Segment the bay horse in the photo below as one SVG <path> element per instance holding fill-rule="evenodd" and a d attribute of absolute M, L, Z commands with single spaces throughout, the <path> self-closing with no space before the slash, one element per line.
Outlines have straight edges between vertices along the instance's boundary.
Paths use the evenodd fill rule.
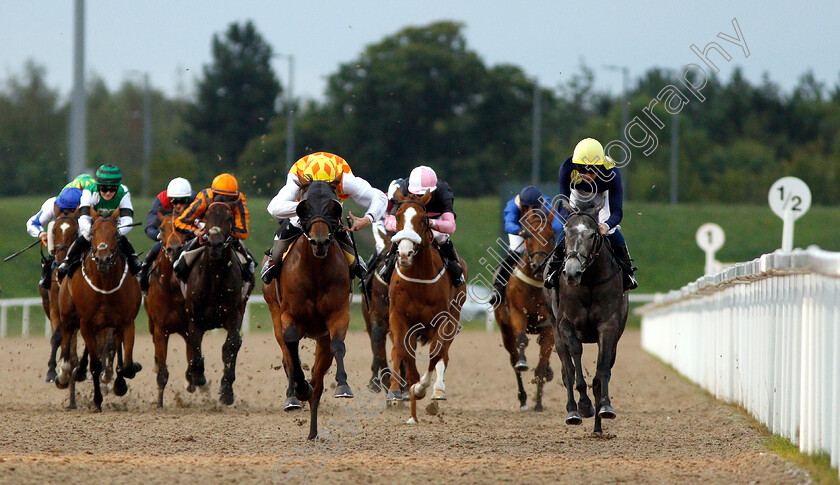
<path fill-rule="evenodd" d="M 494 309 L 496 320 L 501 330 L 503 343 L 510 356 L 510 362 L 515 372 L 518 386 L 518 397 L 521 410 L 527 410 L 527 394 L 524 388 L 521 373 L 529 369 L 525 354 L 525 350 L 529 342 L 527 334 L 538 334 L 538 343 L 540 347 L 539 362 L 535 370 L 537 389 L 534 407 L 534 411 L 543 411 L 542 397 L 544 383 L 553 380 L 553 372 L 550 367 L 549 362 L 554 342 L 552 315 L 544 297 L 542 275 L 536 271 L 547 258 L 553 247 L 555 234 L 552 224 L 554 215 L 539 208 L 532 208 L 521 217 L 525 250 L 514 269 L 506 287 L 506 299 Z"/>
<path fill-rule="evenodd" d="M 113 390 L 118 397 L 127 393 L 126 378 L 131 379 L 142 369 L 141 365 L 133 360 L 133 353 L 135 330 L 134 320 L 139 310 L 142 295 L 137 280 L 128 276 L 127 262 L 120 255 L 117 245 L 119 211 L 108 217 L 99 217 L 94 221 L 90 231 L 91 249 L 82 257 L 80 270 L 65 278 L 59 290 L 60 317 L 62 324 L 62 370 L 64 374 L 70 370 L 70 348 L 77 328 L 80 332 L 85 344 L 85 351 L 89 356 L 94 385 L 94 402 L 96 410 L 101 412 L 102 394 L 100 377 L 103 367 L 103 360 L 109 352 L 108 343 L 113 340 L 118 358 L 117 375 Z M 71 408 L 75 404 L 74 391 L 71 386 Z"/>
<path fill-rule="evenodd" d="M 280 302 L 279 307 L 270 304 L 275 337 L 283 352 L 284 364 L 289 381 L 290 398 L 310 402 L 310 426 L 309 439 L 316 439 L 318 432 L 317 421 L 319 404 L 324 388 L 324 377 L 334 358 L 336 362 L 336 383 L 334 398 L 353 398 L 353 392 L 348 384 L 344 363 L 346 350 L 344 342 L 349 325 L 349 313 L 351 284 L 348 261 L 335 238 L 336 231 L 343 230 L 341 226 L 342 207 L 335 192 L 342 179 L 342 174 L 330 183 L 297 176 L 302 193 L 297 212 L 303 231 L 303 236 L 294 241 L 282 261 L 283 266 L 279 283 L 281 295 L 277 295 L 275 280 L 275 296 Z M 306 382 L 298 350 L 300 340 L 306 337 L 316 340 L 315 360 L 310 381 Z"/>
<path fill-rule="evenodd" d="M 406 370 L 406 378 L 409 389 L 411 406 L 409 424 L 418 424 L 416 410 L 417 400 L 424 398 L 431 381 L 431 371 L 437 371 L 432 400 L 446 400 L 444 374 L 449 361 L 448 351 L 453 339 L 460 329 L 460 310 L 466 298 L 465 285 L 454 289 L 450 276 L 438 251 L 434 245 L 434 235 L 430 226 L 425 206 L 431 199 L 432 194 L 428 191 L 422 196 L 397 194 L 398 209 L 396 215 L 397 232 L 391 240 L 398 245 L 398 263 L 390 283 L 389 324 L 393 343 L 392 354 L 392 370 L 395 375 L 404 363 Z M 428 369 L 420 379 L 415 360 L 419 358 L 429 360 Z M 392 399 L 401 394 L 398 379 L 391 379 L 389 395 Z M 422 355 L 417 353 L 417 342 L 430 344 L 430 354 Z M 461 260 L 465 278 L 467 274 L 465 262 Z"/>
<path fill-rule="evenodd" d="M 173 270 L 174 263 L 177 259 L 185 242 L 185 236 L 174 228 L 174 220 L 177 214 L 173 213 L 164 215 L 159 212 L 160 227 L 160 237 L 162 248 L 153 264 L 150 273 L 150 282 L 144 305 L 148 315 L 149 331 L 153 338 L 155 349 L 155 366 L 154 371 L 157 375 L 158 393 L 157 407 L 162 408 L 164 391 L 169 377 L 167 362 L 168 343 L 170 335 L 177 334 L 183 338 L 186 344 L 187 363 L 191 362 L 191 347 L 187 344 L 188 318 L 184 296 Z"/>
<path fill-rule="evenodd" d="M 230 405 L 234 402 L 233 384 L 235 380 L 236 359 L 242 342 L 240 331 L 247 301 L 254 284 L 245 280 L 243 265 L 233 246 L 234 240 L 232 234 L 234 218 L 228 203 L 216 202 L 210 204 L 205 213 L 206 239 L 204 249 L 194 263 L 186 285 L 185 306 L 188 318 L 187 344 L 190 357 L 187 373 L 188 391 L 193 391 L 197 387 L 203 388 L 207 383 L 204 371 L 204 358 L 200 349 L 205 331 L 216 328 L 224 328 L 228 334 L 222 349 L 224 371 L 219 390 L 220 400 L 223 404 Z"/>
<path fill-rule="evenodd" d="M 562 364 L 563 381 L 568 395 L 566 425 L 580 425 L 583 417 L 595 417 L 594 433 L 602 434 L 601 419 L 614 419 L 616 415 L 610 401 L 609 386 L 611 371 L 616 359 L 617 344 L 625 328 L 629 306 L 628 295 L 623 286 L 620 267 L 606 237 L 599 232 L 598 215 L 604 204 L 604 196 L 595 196 L 592 200 L 579 202 L 575 208 L 563 200 L 562 204 L 569 214 L 565 227 L 565 259 L 562 273 L 552 295 L 552 307 L 554 314 L 555 347 Z M 598 355 L 595 375 L 592 382 L 595 408 L 589 398 L 581 361 L 584 343 L 598 343 Z M 576 405 L 574 398 L 574 388 L 578 391 L 580 398 Z"/>
<path fill-rule="evenodd" d="M 55 266 L 59 265 L 65 258 L 70 245 L 76 240 L 78 229 L 78 223 L 76 215 L 76 209 L 67 209 L 60 211 L 56 205 L 55 209 L 57 218 L 48 226 L 48 249 L 54 259 Z M 51 346 L 46 382 L 54 382 L 57 374 L 56 369 L 56 356 L 61 343 L 62 336 L 60 323 L 59 296 L 60 284 L 55 269 L 51 273 L 51 282 L 49 290 L 40 289 L 46 312 L 50 322 L 51 332 L 50 342 Z M 73 348 L 73 361 L 77 360 L 75 344 Z"/>
<path fill-rule="evenodd" d="M 377 229 L 385 244 L 383 251 L 376 255 L 368 265 L 368 269 L 370 281 L 370 301 L 365 302 L 362 306 L 362 312 L 369 338 L 371 343 L 372 357 L 371 371 L 372 375 L 367 387 L 373 392 L 377 393 L 384 389 L 390 389 L 391 376 L 387 359 L 386 340 L 390 330 L 388 321 L 390 308 L 389 287 L 379 274 L 386 261 L 385 256 L 391 244 L 391 235 L 381 229 Z M 392 395 L 392 399 L 409 400 L 409 394 L 404 380 L 405 374 L 404 365 L 400 369 L 402 396 Z M 362 298 L 367 299 L 365 292 L 362 292 Z"/>

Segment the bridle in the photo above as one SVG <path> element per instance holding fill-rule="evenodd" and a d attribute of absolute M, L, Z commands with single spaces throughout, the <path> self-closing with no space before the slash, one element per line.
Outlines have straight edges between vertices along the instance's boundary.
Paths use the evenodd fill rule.
<path fill-rule="evenodd" d="M 396 202 L 396 206 L 399 207 L 405 204 L 415 204 L 423 210 L 424 214 L 421 221 L 423 236 L 427 233 L 432 234 L 432 230 L 430 224 L 428 214 L 426 210 L 425 206 L 418 201 L 410 199 L 405 199 Z M 417 251 L 425 248 L 430 246 L 435 243 L 434 237 L 430 237 L 429 243 L 421 244 L 417 245 Z"/>
<path fill-rule="evenodd" d="M 109 257 L 105 263 L 107 266 L 105 267 L 109 269 L 112 267 L 116 266 L 119 255 L 119 251 L 117 247 L 111 248 L 106 245 L 106 248 L 111 250 L 113 253 L 113 257 Z M 102 217 L 93 223 L 102 222 L 114 225 L 116 233 L 115 238 L 119 238 L 118 223 L 109 218 Z M 101 248 L 93 246 L 93 237 L 91 237 L 91 243 L 90 254 L 91 260 L 95 262 L 98 266 L 99 263 L 96 260 L 96 251 Z M 104 243 L 100 243 L 101 247 Z"/>
<path fill-rule="evenodd" d="M 576 251 L 571 251 L 567 253 L 564 262 L 564 266 L 566 261 L 573 258 L 578 260 L 581 265 L 580 269 L 581 273 L 585 273 L 586 269 L 595 261 L 603 247 L 603 241 L 606 237 L 598 231 L 598 220 L 593 216 L 587 213 L 581 212 L 570 214 L 568 220 L 575 216 L 585 216 L 593 220 L 596 226 L 596 240 L 595 244 L 587 256 L 581 261 L 580 257 L 581 255 Z"/>
<path fill-rule="evenodd" d="M 221 245 L 223 247 L 228 247 L 234 238 L 233 233 L 233 215 L 230 206 L 227 202 L 214 202 L 210 204 L 205 212 L 209 211 L 213 206 L 217 205 L 224 206 L 227 210 L 231 217 L 229 223 L 228 232 L 228 236 Z M 221 226 L 213 226 L 213 228 L 217 228 Z M 208 228 L 207 230 L 208 234 L 211 228 Z M 209 243 L 209 238 L 206 242 Z M 208 236 L 205 234 L 205 238 Z M 174 219 L 173 224 L 174 226 Z"/>
<path fill-rule="evenodd" d="M 304 218 L 299 216 L 303 230 L 303 235 L 310 243 L 314 242 L 312 238 L 309 234 L 313 225 L 320 222 L 327 225 L 329 232 L 328 239 L 333 239 L 338 231 L 343 229 L 340 223 L 340 219 L 337 219 L 331 215 L 325 214 L 318 214 L 314 216 L 308 216 Z M 300 203 L 306 202 L 308 209 L 312 207 L 307 196 L 311 193 L 307 189 L 300 199 Z M 334 192 L 330 191 L 330 199 L 339 202 L 337 195 Z"/>
<path fill-rule="evenodd" d="M 74 217 L 66 214 L 62 214 L 56 218 L 54 226 L 57 226 L 59 221 L 66 219 L 72 220 L 76 223 L 77 227 L 76 231 L 78 232 L 78 220 Z M 64 250 L 69 249 L 72 243 L 70 244 L 59 244 L 53 246 L 53 251 L 56 252 L 59 250 Z"/>

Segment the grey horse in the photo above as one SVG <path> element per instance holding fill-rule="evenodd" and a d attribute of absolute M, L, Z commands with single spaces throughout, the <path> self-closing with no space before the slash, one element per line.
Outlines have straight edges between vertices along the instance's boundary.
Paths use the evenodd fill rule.
<path fill-rule="evenodd" d="M 563 206 L 569 214 L 565 227 L 565 259 L 559 281 L 550 292 L 551 303 L 554 319 L 555 348 L 561 361 L 563 380 L 568 395 L 566 424 L 577 425 L 582 424 L 582 418 L 595 416 L 594 433 L 602 434 L 601 419 L 614 419 L 616 415 L 609 398 L 609 382 L 616 357 L 617 344 L 625 328 L 629 308 L 628 295 L 623 288 L 621 270 L 605 236 L 600 234 L 598 228 L 598 214 L 604 204 L 604 197 L 599 195 L 574 207 L 562 200 Z M 597 343 L 599 349 L 595 376 L 592 382 L 593 393 L 597 407 L 593 406 L 587 394 L 581 362 L 583 343 Z M 578 391 L 580 398 L 575 404 L 574 389 Z"/>

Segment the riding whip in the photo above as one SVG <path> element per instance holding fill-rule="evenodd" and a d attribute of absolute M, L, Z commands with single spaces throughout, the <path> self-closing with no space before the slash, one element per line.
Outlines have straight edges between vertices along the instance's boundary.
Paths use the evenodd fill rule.
<path fill-rule="evenodd" d="M 27 250 L 35 246 L 36 245 L 41 243 L 41 239 L 40 238 L 35 241 L 26 247 L 4 258 L 3 262 L 6 262 L 21 254 Z"/>
<path fill-rule="evenodd" d="M 352 245 L 357 264 L 363 264 L 359 259 L 358 251 L 354 236 L 353 231 L 349 231 L 349 228 L 353 226 L 353 222 L 352 218 L 348 215 L 346 219 L 348 224 L 348 234 Z M 364 282 L 364 278 L 362 278 L 360 287 L 362 292 L 364 301 L 368 311 L 370 308 L 370 295 L 368 290 Z"/>

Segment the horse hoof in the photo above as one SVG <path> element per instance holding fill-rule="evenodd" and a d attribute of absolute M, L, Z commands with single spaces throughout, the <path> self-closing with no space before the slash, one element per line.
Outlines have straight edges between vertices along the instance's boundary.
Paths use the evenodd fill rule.
<path fill-rule="evenodd" d="M 565 421 L 567 425 L 578 425 L 582 424 L 582 419 L 579 413 L 572 411 L 574 412 L 569 412 Z"/>
<path fill-rule="evenodd" d="M 302 404 L 297 398 L 293 397 L 289 397 L 286 401 L 284 408 L 284 412 L 289 412 L 299 410 L 303 408 Z"/>
<path fill-rule="evenodd" d="M 70 403 L 72 404 L 68 404 L 64 409 L 69 411 L 77 409 L 77 407 L 75 403 Z"/>
<path fill-rule="evenodd" d="M 196 387 L 190 383 L 191 382 L 185 380 L 183 384 L 184 389 L 188 392 L 190 393 L 194 393 L 196 389 Z"/>
<path fill-rule="evenodd" d="M 56 387 L 59 389 L 63 389 L 62 390 L 67 388 L 69 384 L 69 380 L 65 382 L 62 383 L 60 378 L 57 378 L 54 382 Z"/>
<path fill-rule="evenodd" d="M 426 393 L 426 388 L 420 388 L 422 387 L 418 384 L 414 384 L 411 389 L 411 391 L 416 399 L 422 399 L 425 397 Z"/>
<path fill-rule="evenodd" d="M 442 401 L 448 400 L 446 396 L 445 391 L 439 389 L 435 389 L 431 398 L 433 400 L 444 400 Z"/>
<path fill-rule="evenodd" d="M 367 387 L 371 392 L 375 394 L 380 392 L 380 391 L 384 388 L 380 386 L 380 383 L 378 379 L 372 378 L 369 382 Z"/>
<path fill-rule="evenodd" d="M 295 396 L 301 401 L 308 401 L 312 398 L 314 391 L 312 387 L 308 382 L 304 382 L 306 386 L 303 390 L 295 388 Z"/>
<path fill-rule="evenodd" d="M 83 368 L 82 370 L 74 372 L 74 378 L 76 382 L 83 382 L 86 380 L 87 376 L 86 372 Z"/>
<path fill-rule="evenodd" d="M 398 402 L 403 400 L 403 394 L 401 391 L 397 390 L 389 390 L 387 394 L 386 399 L 388 402 Z"/>
<path fill-rule="evenodd" d="M 536 412 L 542 412 L 544 411 L 544 407 L 540 404 L 536 404 L 538 405 L 535 405 L 534 410 Z"/>
<path fill-rule="evenodd" d="M 528 408 L 527 404 L 524 404 L 520 406 L 520 411 L 527 411 L 529 410 L 529 406 Z"/>
<path fill-rule="evenodd" d="M 544 378 L 545 382 L 550 382 L 553 380 L 554 376 L 554 371 L 550 368 L 552 367 L 548 367 L 545 372 L 544 374 Z"/>
<path fill-rule="evenodd" d="M 415 425 L 418 424 L 417 419 L 416 421 L 414 417 L 410 417 L 406 423 L 407 424 Z"/>
<path fill-rule="evenodd" d="M 127 392 L 127 384 L 123 378 L 119 377 L 115 380 L 113 387 L 114 394 L 117 396 L 124 396 Z"/>
<path fill-rule="evenodd" d="M 521 359 L 513 366 L 515 371 L 525 371 L 529 370 L 529 366 L 527 362 L 523 359 Z"/>
<path fill-rule="evenodd" d="M 613 408 L 609 405 L 605 405 L 599 410 L 598 415 L 603 419 L 616 419 L 616 414 Z"/>
<path fill-rule="evenodd" d="M 345 384 L 337 386 L 334 396 L 336 398 L 353 398 L 354 396 L 352 391 L 349 385 Z"/>
<path fill-rule="evenodd" d="M 591 403 L 587 405 L 582 403 L 578 403 L 578 409 L 580 412 L 580 416 L 584 418 L 589 418 L 595 416 L 595 412 L 596 412 L 595 408 Z"/>
<path fill-rule="evenodd" d="M 232 390 L 232 389 L 228 391 L 224 391 L 220 392 L 220 399 L 219 397 L 220 402 L 224 404 L 229 406 L 233 404 L 234 402 L 234 394 Z"/>
<path fill-rule="evenodd" d="M 46 375 L 46 377 L 45 381 L 49 383 L 53 383 L 56 379 L 57 373 L 54 369 L 50 369 Z"/>

